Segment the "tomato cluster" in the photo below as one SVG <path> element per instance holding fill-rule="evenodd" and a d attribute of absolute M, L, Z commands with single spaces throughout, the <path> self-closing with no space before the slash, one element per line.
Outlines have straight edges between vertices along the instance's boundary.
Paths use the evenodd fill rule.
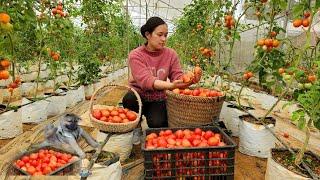
<path fill-rule="evenodd" d="M 302 19 L 295 19 L 293 22 L 293 26 L 296 28 L 301 27 L 299 26 L 308 27 L 310 24 L 310 14 L 311 16 L 310 12 L 306 11 L 304 14 L 304 18 Z"/>
<path fill-rule="evenodd" d="M 58 61 L 60 58 L 60 53 L 58 52 L 53 51 L 49 48 L 47 48 L 47 50 L 49 54 L 52 58 L 54 61 Z"/>
<path fill-rule="evenodd" d="M 215 56 L 215 51 L 210 48 L 208 48 L 200 47 L 199 50 L 202 55 L 208 58 L 214 56 Z"/>
<path fill-rule="evenodd" d="M 212 90 L 204 88 L 197 88 L 192 90 L 190 89 L 179 89 L 177 88 L 173 90 L 172 89 L 173 93 L 178 94 L 194 96 L 207 97 L 217 97 L 224 96 L 224 94 L 222 92 L 214 90 Z"/>
<path fill-rule="evenodd" d="M 79 158 L 68 153 L 64 153 L 53 150 L 44 149 L 40 149 L 38 152 L 32 153 L 28 155 L 23 156 L 15 162 L 14 161 L 14 165 L 24 171 L 33 176 L 41 175 L 45 175 L 49 174 L 57 169 L 73 162 Z"/>
<path fill-rule="evenodd" d="M 197 179 L 202 179 L 204 178 L 203 174 L 207 173 L 212 174 L 225 173 L 227 170 L 227 164 L 225 158 L 229 157 L 228 156 L 227 152 L 222 151 L 216 152 L 212 151 L 184 152 L 175 151 L 171 154 L 163 153 L 160 152 L 152 155 L 152 163 L 154 171 L 153 175 L 158 177 L 169 176 L 174 176 L 178 177 L 183 175 L 186 176 L 197 176 Z M 225 146 L 225 143 L 221 141 L 221 136 L 219 133 L 215 133 L 209 130 L 208 131 L 204 131 L 199 128 L 192 130 L 187 129 L 174 131 L 168 130 L 160 131 L 158 134 L 154 133 L 150 133 L 146 138 L 145 146 L 147 150 L 153 149 L 164 148 L 179 148 L 202 147 Z M 175 167 L 175 174 L 173 174 L 172 168 Z M 209 165 L 209 168 L 206 166 Z"/>
<path fill-rule="evenodd" d="M 223 18 L 225 18 L 225 27 L 229 28 L 227 29 L 232 29 L 234 27 L 235 23 L 235 22 L 232 16 L 231 15 L 227 15 Z"/>
<path fill-rule="evenodd" d="M 63 11 L 63 6 L 61 2 L 59 2 L 59 3 L 56 7 L 52 9 L 52 14 L 57 17 L 64 17 L 68 16 L 68 14 L 64 12 Z"/>
<path fill-rule="evenodd" d="M 10 83 L 7 87 L 9 92 L 12 93 L 13 93 L 13 90 L 17 88 L 21 85 L 21 81 L 20 77 L 16 77 L 14 81 L 15 82 Z"/>
<path fill-rule="evenodd" d="M 245 80 L 249 80 L 252 76 L 253 78 L 253 73 L 250 71 L 247 72 L 243 74 L 243 79 Z"/>
<path fill-rule="evenodd" d="M 198 64 L 197 64 L 193 70 L 193 72 L 189 71 L 181 76 L 181 80 L 185 83 L 189 83 L 194 82 L 192 83 L 197 83 L 196 78 L 196 77 L 200 77 L 202 73 L 202 70 Z"/>
<path fill-rule="evenodd" d="M 268 38 L 267 39 L 261 38 L 263 39 L 259 39 L 257 42 L 257 45 L 261 47 L 262 47 L 262 49 L 269 52 L 270 51 L 274 48 L 275 48 L 279 47 L 280 43 L 280 41 L 276 39 Z"/>
<path fill-rule="evenodd" d="M 136 113 L 125 108 L 109 107 L 108 108 L 102 109 L 93 109 L 92 114 L 93 117 L 101 121 L 113 123 L 127 123 L 133 121 L 135 121 L 137 117 L 137 113 Z"/>
<path fill-rule="evenodd" d="M 10 74 L 8 70 L 9 67 L 11 63 L 10 62 L 8 59 L 3 59 L 1 60 L 0 61 L 0 80 L 5 80 L 9 78 Z"/>
<path fill-rule="evenodd" d="M 1 13 L 0 14 L 0 29 L 4 31 L 5 32 L 11 32 L 13 28 L 13 26 L 10 22 L 11 18 L 10 17 L 7 13 L 3 12 Z"/>
<path fill-rule="evenodd" d="M 160 131 L 159 134 L 153 133 L 150 134 L 146 136 L 146 149 L 165 148 L 180 148 L 199 147 L 220 146 L 224 146 L 225 144 L 226 143 L 222 142 L 221 136 L 219 133 L 215 133 L 209 130 L 207 131 L 203 131 L 199 128 L 197 128 L 193 131 L 188 129 L 181 130 L 177 130 L 174 134 L 171 130 Z"/>

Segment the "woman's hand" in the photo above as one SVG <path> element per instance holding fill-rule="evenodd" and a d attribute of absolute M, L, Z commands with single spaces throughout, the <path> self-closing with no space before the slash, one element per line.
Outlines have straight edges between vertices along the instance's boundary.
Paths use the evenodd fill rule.
<path fill-rule="evenodd" d="M 188 83 L 184 83 L 183 80 L 175 80 L 171 83 L 173 84 L 173 88 L 171 89 L 179 88 L 180 89 L 184 89 L 188 87 L 192 84 L 192 81 L 191 81 Z"/>

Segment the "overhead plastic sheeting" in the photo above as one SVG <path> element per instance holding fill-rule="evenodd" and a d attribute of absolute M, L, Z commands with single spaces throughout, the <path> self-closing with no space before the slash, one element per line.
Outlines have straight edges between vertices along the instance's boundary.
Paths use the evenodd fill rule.
<path fill-rule="evenodd" d="M 134 25 L 138 27 L 139 28 L 144 24 L 149 17 L 156 16 L 161 17 L 168 25 L 169 29 L 169 33 L 172 33 L 174 27 L 173 23 L 174 19 L 180 17 L 183 11 L 184 7 L 192 2 L 192 0 L 125 0 L 124 2 L 124 6 L 128 5 L 128 11 Z"/>

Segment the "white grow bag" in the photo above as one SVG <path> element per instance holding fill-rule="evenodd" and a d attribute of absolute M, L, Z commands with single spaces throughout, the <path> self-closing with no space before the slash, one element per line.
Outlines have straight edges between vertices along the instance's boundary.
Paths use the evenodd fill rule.
<path fill-rule="evenodd" d="M 54 96 L 48 97 L 45 101 L 49 102 L 47 112 L 47 116 L 55 116 L 64 113 L 66 109 L 66 100 L 65 95 L 63 96 Z"/>
<path fill-rule="evenodd" d="M 21 86 L 21 92 L 22 96 L 29 97 L 34 95 L 36 91 L 36 83 L 34 82 L 24 82 L 26 83 L 22 83 Z"/>
<path fill-rule="evenodd" d="M 84 86 L 80 86 L 79 88 L 75 89 L 70 89 L 70 90 L 66 92 L 66 102 L 67 102 L 66 106 L 68 107 L 72 107 L 77 104 L 77 103 L 82 101 L 86 99 L 85 98 Z"/>
<path fill-rule="evenodd" d="M 10 111 L 0 114 L 0 139 L 4 139 L 13 138 L 23 133 L 22 118 L 21 110 L 16 112 L 12 110 Z"/>
<path fill-rule="evenodd" d="M 49 102 L 45 100 L 41 100 L 24 106 L 20 108 L 22 115 L 22 122 L 25 123 L 39 123 L 47 119 L 47 110 Z M 23 97 L 22 102 L 22 104 L 28 103 L 31 101 Z"/>
<path fill-rule="evenodd" d="M 12 81 L 12 77 L 7 78 L 9 79 L 4 80 L 0 80 L 0 86 L 4 86 L 5 87 L 11 83 Z"/>
<path fill-rule="evenodd" d="M 247 113 L 236 108 L 232 108 L 227 106 L 232 104 L 225 102 L 224 101 L 220 115 L 220 120 L 223 121 L 227 129 L 231 130 L 232 132 L 232 136 L 238 137 L 239 135 L 239 122 L 241 121 L 239 117 L 239 116 L 246 115 Z"/>
<path fill-rule="evenodd" d="M 278 99 L 279 98 L 274 97 L 274 96 L 263 93 L 257 93 L 257 97 L 256 97 L 258 102 L 261 104 L 262 108 L 268 110 L 275 104 Z"/>
<path fill-rule="evenodd" d="M 271 156 L 270 150 L 275 146 L 275 142 L 276 138 L 262 125 L 258 125 L 242 120 L 240 120 L 239 127 L 239 150 L 241 153 L 262 158 L 267 158 Z M 273 130 L 274 128 L 274 124 L 270 124 L 267 126 Z"/>
<path fill-rule="evenodd" d="M 37 77 L 37 72 L 30 72 L 32 73 L 22 74 L 21 73 L 21 77 L 22 81 L 27 82 L 29 82 L 35 80 Z"/>
<path fill-rule="evenodd" d="M 92 84 L 84 86 L 85 98 L 86 99 L 90 99 L 95 90 L 94 87 L 94 86 L 95 85 Z"/>
<path fill-rule="evenodd" d="M 266 172 L 265 176 L 265 180 L 282 180 L 286 179 L 291 180 L 306 180 L 310 179 L 297 174 L 287 169 L 273 160 L 272 157 L 268 157 L 267 164 Z"/>

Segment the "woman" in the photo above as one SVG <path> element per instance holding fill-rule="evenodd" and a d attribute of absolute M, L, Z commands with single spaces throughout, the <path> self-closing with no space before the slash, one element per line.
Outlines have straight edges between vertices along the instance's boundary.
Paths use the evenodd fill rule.
<path fill-rule="evenodd" d="M 185 88 L 191 85 L 191 83 L 183 83 L 180 79 L 183 74 L 176 52 L 172 49 L 165 47 L 168 33 L 168 26 L 160 17 L 152 17 L 147 20 L 146 24 L 141 27 L 141 34 L 147 41 L 145 44 L 131 51 L 128 58 L 131 75 L 129 81 L 129 86 L 133 87 L 139 94 L 143 103 L 142 114 L 146 117 L 148 126 L 151 128 L 167 127 L 168 125 L 167 119 L 166 100 L 165 90 L 171 90 L 175 88 Z M 138 112 L 138 106 L 136 97 L 131 91 L 124 96 L 123 101 L 124 107 L 132 110 Z M 201 74 L 194 79 L 193 83 L 197 83 L 200 79 Z"/>

